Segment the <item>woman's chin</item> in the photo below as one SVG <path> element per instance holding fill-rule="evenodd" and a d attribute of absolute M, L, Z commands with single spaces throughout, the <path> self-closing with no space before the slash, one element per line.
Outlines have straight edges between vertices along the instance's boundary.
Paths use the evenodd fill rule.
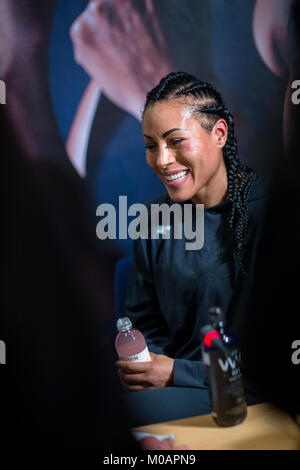
<path fill-rule="evenodd" d="M 184 202 L 190 199 L 190 195 L 185 191 L 173 191 L 169 189 L 171 188 L 166 188 L 169 196 L 175 203 Z"/>

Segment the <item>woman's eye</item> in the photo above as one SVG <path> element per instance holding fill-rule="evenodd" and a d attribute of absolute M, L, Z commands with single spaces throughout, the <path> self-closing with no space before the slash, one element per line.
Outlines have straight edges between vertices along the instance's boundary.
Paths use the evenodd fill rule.
<path fill-rule="evenodd" d="M 177 139 L 173 139 L 169 142 L 173 145 L 175 145 L 179 143 L 185 139 L 179 138 L 175 138 Z"/>
<path fill-rule="evenodd" d="M 156 146 L 153 144 L 146 144 L 145 147 L 146 149 L 151 150 L 155 148 Z"/>

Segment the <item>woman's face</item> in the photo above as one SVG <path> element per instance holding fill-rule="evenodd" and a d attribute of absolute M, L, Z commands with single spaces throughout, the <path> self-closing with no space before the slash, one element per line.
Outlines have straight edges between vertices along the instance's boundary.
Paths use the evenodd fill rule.
<path fill-rule="evenodd" d="M 202 128 L 199 120 L 192 116 L 191 108 L 184 104 L 169 100 L 155 103 L 147 108 L 143 120 L 143 132 L 146 144 L 146 158 L 149 165 L 156 173 L 165 186 L 171 199 L 176 202 L 190 200 L 194 203 L 204 203 L 210 200 L 212 195 L 218 197 L 219 192 L 221 200 L 213 203 L 220 202 L 227 189 L 227 176 L 222 151 L 227 139 L 227 126 L 226 121 L 222 119 L 218 120 L 210 134 Z"/>

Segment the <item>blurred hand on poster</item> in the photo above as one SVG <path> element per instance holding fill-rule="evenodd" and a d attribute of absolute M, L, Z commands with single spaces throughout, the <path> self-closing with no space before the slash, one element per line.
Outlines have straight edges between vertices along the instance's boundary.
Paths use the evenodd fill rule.
<path fill-rule="evenodd" d="M 141 15 L 134 6 L 132 0 L 92 0 L 83 12 L 72 25 L 70 33 L 73 42 L 75 59 L 97 83 L 107 97 L 116 105 L 140 119 L 146 93 L 166 74 L 171 71 L 172 67 L 166 53 L 165 42 L 153 8 L 152 0 L 144 0 L 145 15 Z"/>
<path fill-rule="evenodd" d="M 253 34 L 256 47 L 262 59 L 272 72 L 287 81 L 289 75 L 289 71 L 294 64 L 299 61 L 299 31 L 297 31 L 299 27 L 297 15 L 299 15 L 299 3 L 294 0 L 257 0 L 254 11 L 253 18 Z"/>
<path fill-rule="evenodd" d="M 18 137 L 18 141 L 24 156 L 32 160 L 43 160 L 50 159 L 73 171 L 67 156 L 54 111 L 49 85 L 48 54 L 48 47 L 51 28 L 56 6 L 56 0 L 43 0 L 36 2 L 29 0 L 1 0 L 0 5 L 0 78 L 5 81 L 9 94 L 9 98 L 5 107 L 4 112 L 14 132 Z"/>
<path fill-rule="evenodd" d="M 24 0 L 21 2 L 17 0 L 1 0 L 0 5 L 0 70 L 1 76 L 5 76 L 6 73 L 10 73 L 11 69 L 19 65 L 26 63 L 28 57 L 31 57 L 43 51 L 43 46 L 47 43 L 56 6 L 56 0 L 42 0 L 38 2 L 33 2 L 30 0 Z"/>
<path fill-rule="evenodd" d="M 285 151 L 286 155 L 293 155 L 298 147 L 298 127 L 300 106 L 295 106 L 291 98 L 294 81 L 298 80 L 300 76 L 300 57 L 299 53 L 300 41 L 300 0 L 257 0 L 254 11 L 253 18 L 253 35 L 256 47 L 260 55 L 266 66 L 286 83 L 286 89 L 282 120 L 283 124 L 283 135 Z"/>

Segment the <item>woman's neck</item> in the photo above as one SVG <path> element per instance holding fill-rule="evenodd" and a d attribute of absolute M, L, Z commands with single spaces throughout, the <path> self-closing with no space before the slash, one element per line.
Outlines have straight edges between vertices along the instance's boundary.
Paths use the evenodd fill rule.
<path fill-rule="evenodd" d="M 206 185 L 202 187 L 196 196 L 191 199 L 194 204 L 204 204 L 204 208 L 209 208 L 219 204 L 227 199 L 228 191 L 228 183 L 226 167 L 224 161 L 218 169 L 214 176 L 208 181 Z"/>

